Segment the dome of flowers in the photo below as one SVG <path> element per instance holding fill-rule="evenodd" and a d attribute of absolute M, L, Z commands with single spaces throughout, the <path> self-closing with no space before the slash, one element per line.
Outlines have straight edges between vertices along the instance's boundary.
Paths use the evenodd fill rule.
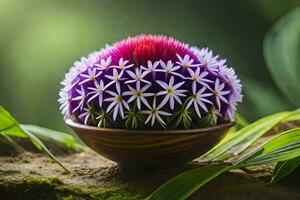
<path fill-rule="evenodd" d="M 238 102 L 242 100 L 240 81 L 237 77 L 233 68 L 228 68 L 225 59 L 220 58 L 207 48 L 192 47 L 175 39 L 166 36 L 146 35 L 140 35 L 135 37 L 130 37 L 91 54 L 74 63 L 62 82 L 63 87 L 60 92 L 60 108 L 65 118 L 72 118 L 80 123 L 94 126 L 120 128 L 137 128 L 142 129 L 151 128 L 155 129 L 166 128 L 194 128 L 213 125 L 227 121 L 232 120 Z"/>

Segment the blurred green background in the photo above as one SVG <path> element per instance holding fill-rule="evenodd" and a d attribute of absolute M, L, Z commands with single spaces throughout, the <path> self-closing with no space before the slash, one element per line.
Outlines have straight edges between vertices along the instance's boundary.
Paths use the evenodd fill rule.
<path fill-rule="evenodd" d="M 294 0 L 277 1 L 273 0 L 242 0 L 222 1 L 212 0 L 184 1 L 108 0 L 63 1 L 59 0 L 47 1 L 43 0 L 0 0 L 0 104 L 7 108 L 21 123 L 31 123 L 60 130 L 66 130 L 57 101 L 60 83 L 68 69 L 74 61 L 103 46 L 125 37 L 143 33 L 165 34 L 199 47 L 208 47 L 228 60 L 229 65 L 234 66 L 244 85 L 244 102 L 238 108 L 240 113 L 248 119 L 253 120 L 264 115 L 290 108 L 290 104 L 276 87 L 265 65 L 262 45 L 264 37 L 267 32 L 277 20 L 290 10 L 300 5 L 300 1 Z"/>

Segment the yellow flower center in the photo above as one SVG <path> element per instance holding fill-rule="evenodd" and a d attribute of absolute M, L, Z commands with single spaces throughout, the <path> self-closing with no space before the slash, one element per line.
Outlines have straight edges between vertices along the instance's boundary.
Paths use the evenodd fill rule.
<path fill-rule="evenodd" d="M 141 96 L 141 92 L 139 91 L 138 90 L 135 94 L 135 96 L 141 97 L 139 96 Z"/>
<path fill-rule="evenodd" d="M 168 94 L 169 93 L 173 93 L 174 91 L 174 89 L 170 87 L 167 89 Z"/>
<path fill-rule="evenodd" d="M 122 96 L 116 96 L 116 100 L 119 102 L 122 101 Z"/>
<path fill-rule="evenodd" d="M 205 60 L 204 64 L 207 68 L 208 64 L 208 62 L 209 61 Z"/>
<path fill-rule="evenodd" d="M 150 112 L 153 114 L 155 114 L 157 111 L 157 109 L 154 109 Z"/>
<path fill-rule="evenodd" d="M 193 80 L 198 81 L 199 79 L 199 77 L 195 76 L 194 75 Z"/>

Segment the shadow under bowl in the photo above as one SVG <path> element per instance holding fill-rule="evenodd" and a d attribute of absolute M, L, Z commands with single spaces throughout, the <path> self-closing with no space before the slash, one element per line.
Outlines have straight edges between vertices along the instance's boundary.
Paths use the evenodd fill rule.
<path fill-rule="evenodd" d="M 216 144 L 221 141 L 231 127 L 235 124 L 234 122 L 222 124 L 212 127 L 182 130 L 136 130 L 124 129 L 102 128 L 84 125 L 73 121 L 67 118 L 66 122 L 89 147 L 101 155 L 119 164 L 121 168 L 134 169 L 159 168 L 165 168 L 183 165 L 202 155 L 212 148 Z"/>

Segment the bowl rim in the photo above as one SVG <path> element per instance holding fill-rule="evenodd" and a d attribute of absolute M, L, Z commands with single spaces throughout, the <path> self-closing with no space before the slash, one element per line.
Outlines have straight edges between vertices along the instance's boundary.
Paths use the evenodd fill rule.
<path fill-rule="evenodd" d="M 109 128 L 104 128 L 86 125 L 78 123 L 71 119 L 65 119 L 65 123 L 72 128 L 89 130 L 94 131 L 112 134 L 113 133 L 119 133 L 121 132 L 127 134 L 145 134 L 149 135 L 166 134 L 194 134 L 206 133 L 212 131 L 220 130 L 221 129 L 233 127 L 236 124 L 235 121 L 223 123 L 216 126 L 210 127 L 201 128 L 189 129 L 181 129 L 169 130 L 171 129 L 153 130 L 133 129 L 129 129 Z"/>

